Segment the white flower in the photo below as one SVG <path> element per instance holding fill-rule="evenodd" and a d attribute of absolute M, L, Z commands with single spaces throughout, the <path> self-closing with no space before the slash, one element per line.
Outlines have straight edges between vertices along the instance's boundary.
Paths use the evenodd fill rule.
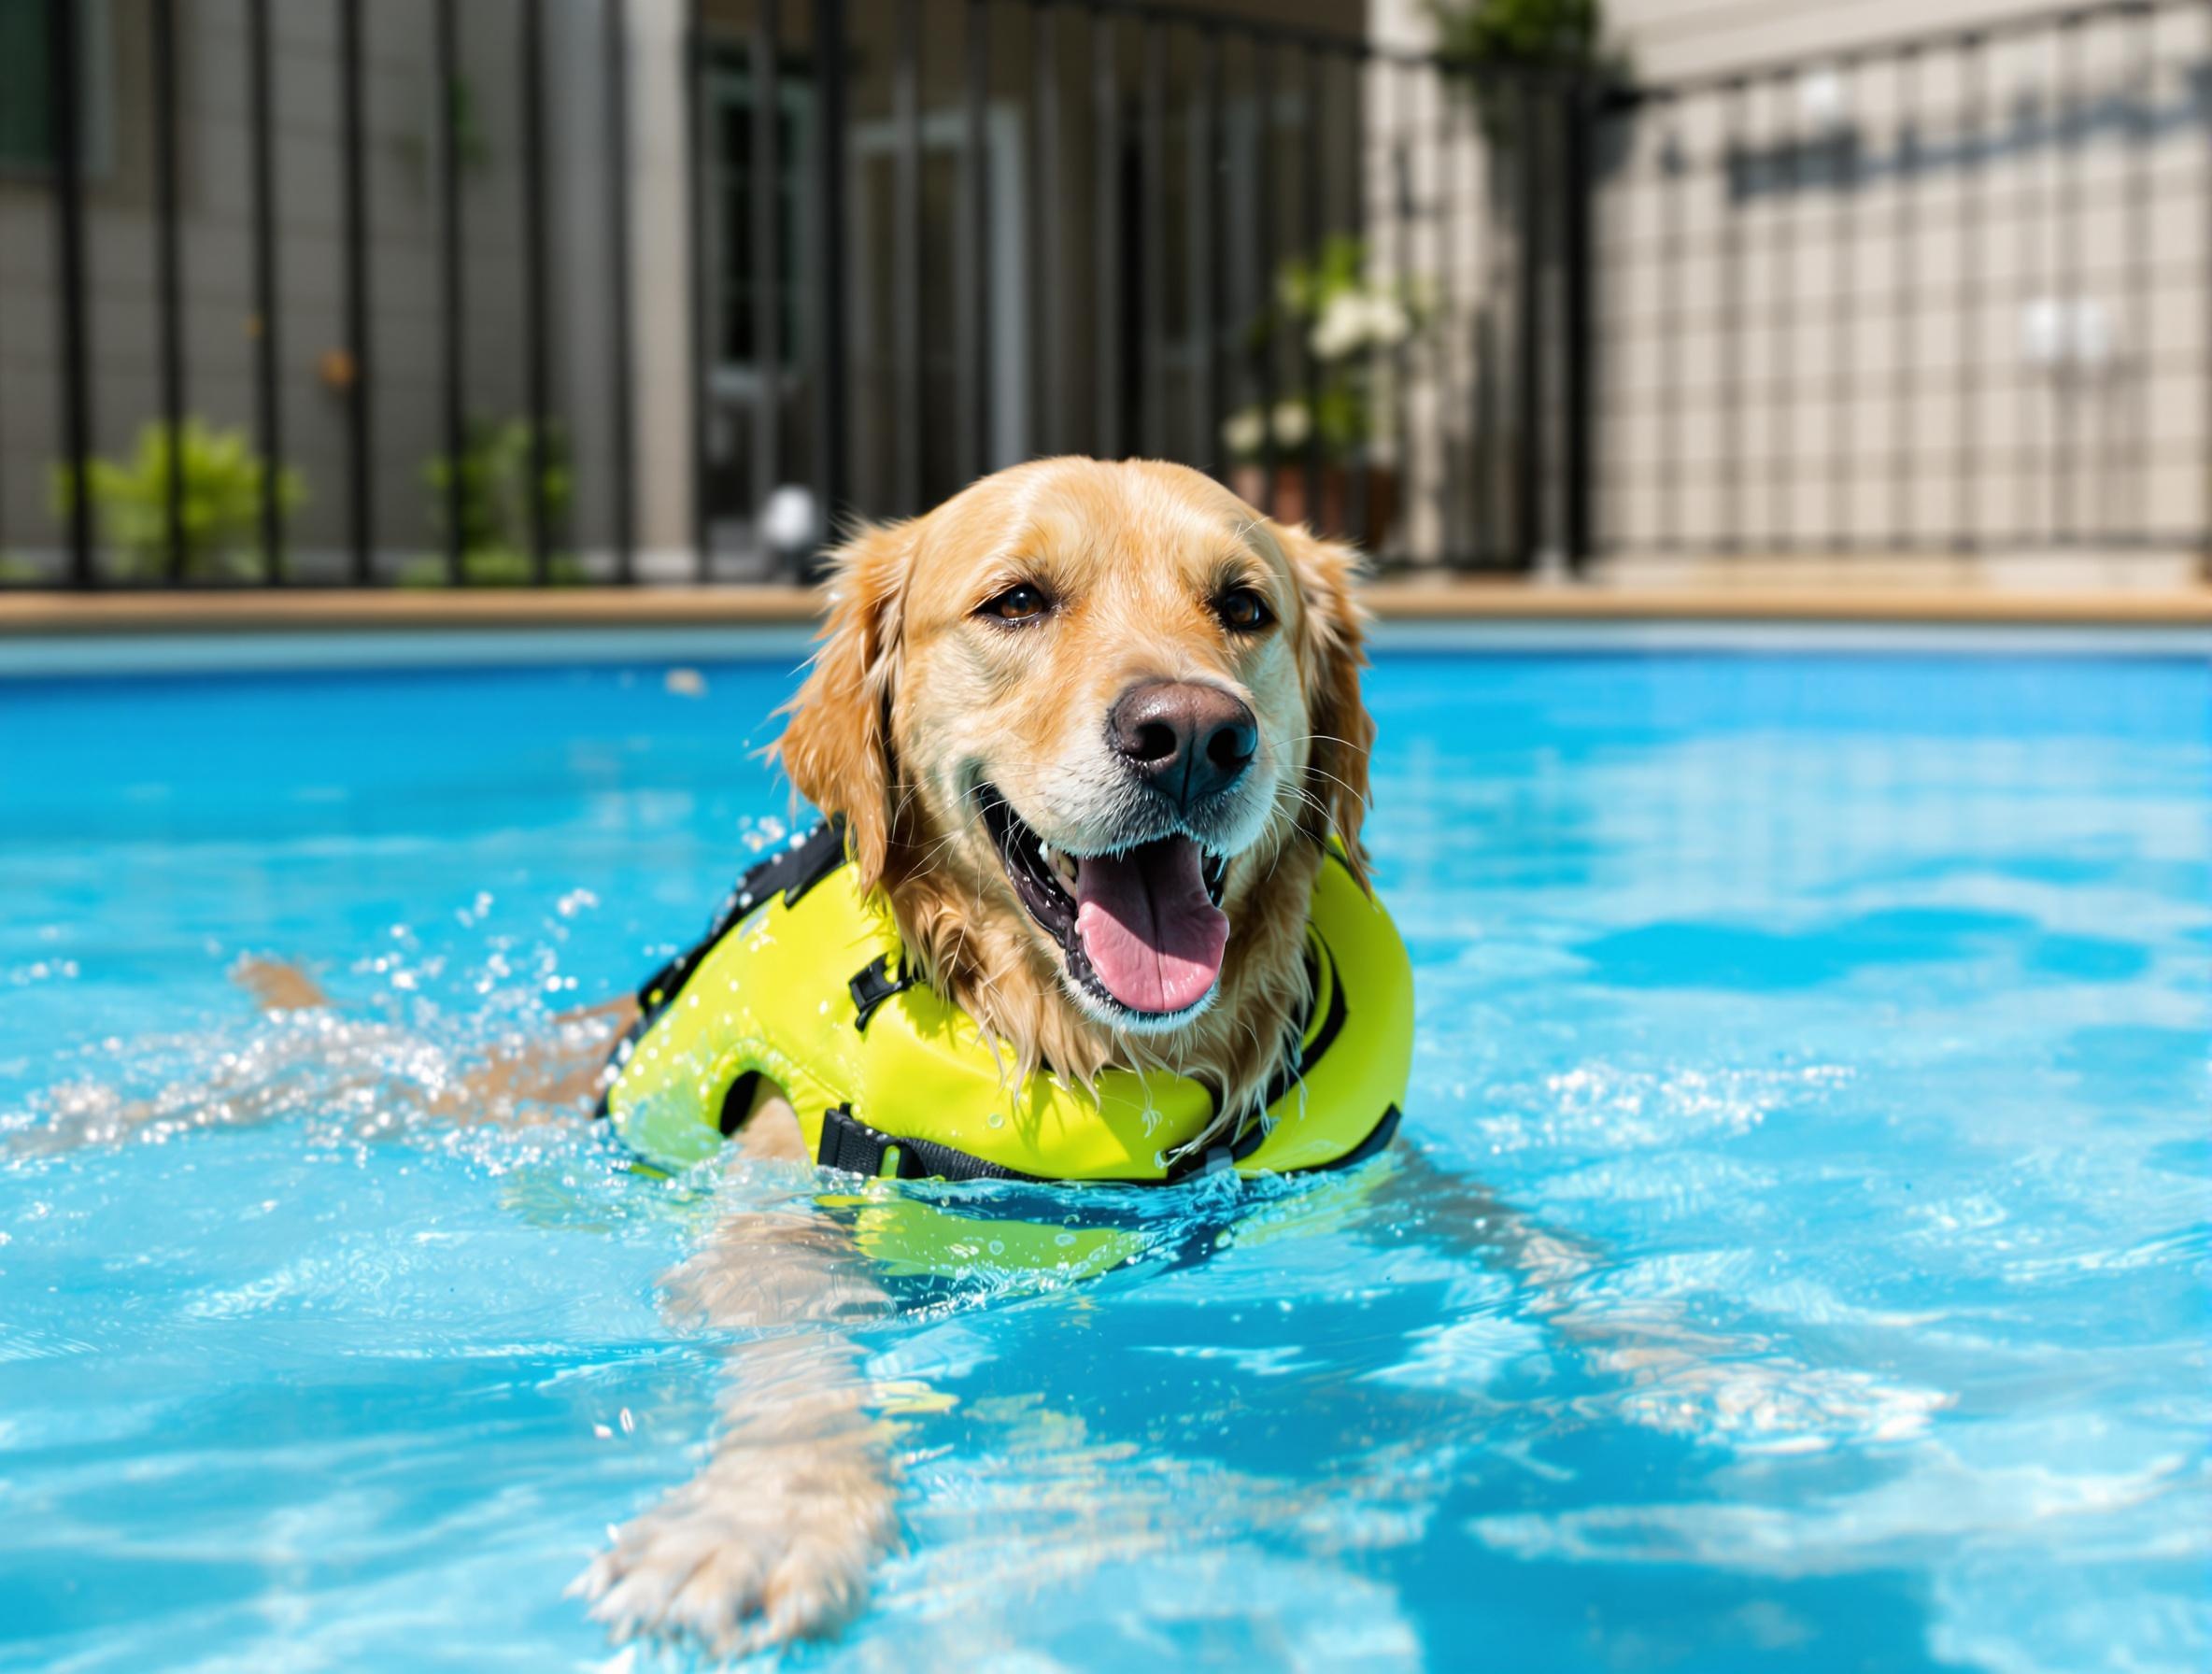
<path fill-rule="evenodd" d="M 1263 446 L 1264 439 L 1262 416 L 1257 406 L 1247 406 L 1229 416 L 1224 422 L 1222 428 L 1223 441 L 1233 456 L 1246 457 L 1257 454 Z"/>
<path fill-rule="evenodd" d="M 1315 357 L 1325 362 L 1340 361 L 1371 349 L 1393 348 L 1411 335 L 1411 320 L 1406 305 L 1395 296 L 1381 291 L 1357 290 L 1340 292 L 1329 300 L 1310 334 L 1309 345 Z"/>
<path fill-rule="evenodd" d="M 1406 340 L 1411 333 L 1411 319 L 1404 305 L 1397 298 L 1378 292 L 1369 297 L 1367 309 L 1367 323 L 1369 341 L 1380 348 L 1391 348 Z"/>
<path fill-rule="evenodd" d="M 1295 400 L 1279 402 L 1273 410 L 1272 426 L 1275 440 L 1279 446 L 1295 448 L 1302 445 L 1307 438 L 1310 428 L 1309 416 L 1304 403 Z"/>
<path fill-rule="evenodd" d="M 1357 291 L 1344 291 L 1329 299 L 1309 337 L 1312 352 L 1323 362 L 1333 362 L 1357 352 L 1363 344 L 1368 327 L 1363 297 Z"/>

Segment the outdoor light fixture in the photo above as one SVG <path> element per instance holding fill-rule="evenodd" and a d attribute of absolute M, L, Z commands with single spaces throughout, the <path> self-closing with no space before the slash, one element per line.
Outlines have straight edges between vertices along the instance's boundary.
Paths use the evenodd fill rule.
<path fill-rule="evenodd" d="M 786 483 L 770 492 L 759 514 L 759 528 L 762 538 L 771 549 L 786 560 L 809 548 L 816 540 L 819 522 L 814 495 L 804 487 Z"/>
<path fill-rule="evenodd" d="M 1797 80 L 1798 115 L 1808 132 L 1817 136 L 1833 136 L 1849 126 L 1849 103 L 1843 79 L 1836 68 L 1823 66 L 1805 72 Z"/>
<path fill-rule="evenodd" d="M 2045 296 L 2022 306 L 2021 336 L 2022 356 L 2031 367 L 2055 376 L 2093 376 L 2109 371 L 2118 350 L 2118 322 L 2112 311 L 2098 298 Z"/>

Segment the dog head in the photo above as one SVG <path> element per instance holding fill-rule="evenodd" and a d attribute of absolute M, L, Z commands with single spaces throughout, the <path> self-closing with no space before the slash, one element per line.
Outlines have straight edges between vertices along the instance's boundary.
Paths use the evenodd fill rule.
<path fill-rule="evenodd" d="M 1359 701 L 1360 632 L 1349 590 L 1354 554 L 1265 518 L 1207 476 L 1172 464 L 1062 459 L 1035 462 L 987 477 L 922 518 L 863 531 L 837 555 L 830 623 L 777 749 L 797 789 L 823 811 L 844 816 L 863 885 L 887 889 L 910 941 L 970 1011 L 1019 1043 L 1030 1034 L 1004 990 L 1028 981 L 1099 1038 L 1157 1042 L 1194 1034 L 1202 1016 L 1242 989 L 1296 980 L 1261 965 L 1297 962 L 1313 867 L 1332 834 L 1358 870 L 1371 728 Z"/>

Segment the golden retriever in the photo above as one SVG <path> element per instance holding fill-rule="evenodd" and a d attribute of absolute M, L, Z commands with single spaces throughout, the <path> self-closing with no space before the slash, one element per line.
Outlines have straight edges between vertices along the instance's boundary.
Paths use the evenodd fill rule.
<path fill-rule="evenodd" d="M 1208 477 L 1177 464 L 1066 458 L 1029 463 L 985 478 L 923 518 L 862 531 L 837 554 L 824 640 L 773 752 L 808 802 L 843 819 L 862 883 L 882 889 L 926 978 L 1014 1050 L 1010 1074 L 1042 1069 L 1085 1082 L 1107 1066 L 1158 1067 L 1202 1079 L 1218 1093 L 1218 1120 L 1197 1145 L 1256 1118 L 1307 1008 L 1305 929 L 1313 880 L 1332 835 L 1358 869 L 1371 729 L 1358 695 L 1362 654 L 1351 549 L 1270 521 Z M 885 1296 L 822 1225 L 753 1215 L 723 1227 L 670 1286 L 678 1308 L 722 1329 L 815 1327 L 735 1350 L 716 1446 L 702 1472 L 625 1529 L 577 1583 L 618 1637 L 647 1631 L 730 1653 L 835 1625 L 864 1596 L 867 1568 L 893 1539 L 891 1470 L 883 1430 L 865 1419 L 857 1350 L 824 1327 L 886 1307 Z M 802 1158 L 796 1121 L 773 1088 L 763 1088 L 739 1135 L 744 1155 Z"/>

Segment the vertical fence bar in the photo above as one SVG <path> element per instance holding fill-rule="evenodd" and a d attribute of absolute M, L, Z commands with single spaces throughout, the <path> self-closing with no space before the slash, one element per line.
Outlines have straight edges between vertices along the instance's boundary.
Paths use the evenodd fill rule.
<path fill-rule="evenodd" d="M 340 67 L 341 142 L 343 149 L 347 336 L 350 360 L 348 466 L 350 514 L 350 575 L 356 585 L 366 585 L 372 576 L 375 540 L 373 396 L 367 192 L 366 189 L 361 0 L 340 0 Z"/>
<path fill-rule="evenodd" d="M 707 146 L 705 134 L 707 54 L 701 0 L 686 0 L 682 54 L 684 161 L 687 198 L 686 297 L 689 342 L 687 370 L 689 400 L 690 503 L 688 506 L 694 577 L 703 582 L 711 575 L 709 371 L 717 354 L 715 293 L 719 282 L 719 252 L 708 228 Z"/>
<path fill-rule="evenodd" d="M 1743 221 L 1749 199 L 1739 193 L 1740 171 L 1745 166 L 1744 121 L 1748 93 L 1748 83 L 1737 78 L 1726 86 L 1723 167 L 1729 184 L 1723 205 L 1719 393 L 1722 426 L 1719 497 L 1721 529 L 1719 544 L 1724 550 L 1740 551 L 1744 544 L 1742 474 L 1744 446 L 1742 384 Z"/>
<path fill-rule="evenodd" d="M 1187 238 L 1191 266 L 1190 288 L 1191 341 L 1195 351 L 1191 390 L 1192 460 L 1217 461 L 1212 474 L 1225 479 L 1230 475 L 1221 451 L 1220 342 L 1221 300 L 1216 171 L 1221 154 L 1217 129 L 1221 108 L 1221 45 L 1218 28 L 1209 21 L 1199 25 L 1192 86 L 1193 103 L 1189 121 L 1191 159 Z"/>
<path fill-rule="evenodd" d="M 921 336 L 922 246 L 921 206 L 920 35 L 919 0 L 897 0 L 891 112 L 895 137 L 893 317 L 895 495 L 897 511 L 905 516 L 921 512 L 924 414 Z"/>
<path fill-rule="evenodd" d="M 989 163 L 986 148 L 990 71 L 989 44 L 991 0 L 968 0 L 966 18 L 965 134 L 962 204 L 965 219 L 965 234 L 957 241 L 957 253 L 964 267 L 957 309 L 957 335 L 959 340 L 957 473 L 964 483 L 984 474 L 990 457 L 988 397 L 992 358 L 985 327 L 990 316 L 988 231 L 990 223 Z"/>
<path fill-rule="evenodd" d="M 90 452 L 91 400 L 86 335 L 87 273 L 82 201 L 81 42 L 76 0 L 48 0 L 48 29 L 53 50 L 51 143 L 54 157 L 60 363 L 61 452 L 66 467 L 66 512 L 70 582 L 82 589 L 94 585 L 88 469 Z"/>
<path fill-rule="evenodd" d="M 457 0 L 438 0 L 435 11 L 434 74 L 439 103 L 438 154 L 440 176 L 440 274 L 442 333 L 442 376 L 447 476 L 444 511 L 447 578 L 457 587 L 466 580 L 463 518 L 466 489 L 463 468 L 466 452 L 465 374 L 465 298 L 461 243 L 460 82 Z"/>
<path fill-rule="evenodd" d="M 1093 192 L 1094 348 L 1095 447 L 1100 458 L 1119 458 L 1125 450 L 1122 425 L 1123 372 L 1120 268 L 1120 131 L 1117 20 L 1113 12 L 1101 6 L 1092 13 L 1093 104 Z"/>
<path fill-rule="evenodd" d="M 2152 199 L 2151 149 L 2155 135 L 2156 12 L 2147 4 L 2136 14 L 2136 60 L 2132 84 L 2128 196 L 2128 263 L 2133 329 L 2120 334 L 2123 352 L 2132 363 L 2130 395 L 2136 461 L 2137 504 L 2143 509 L 2134 538 L 2148 542 L 2155 529 L 2156 482 L 2152 440 L 2150 384 L 2152 362 L 2148 350 L 2153 312 L 2151 224 Z M 2107 523 L 2107 538 L 2119 537 L 2119 532 Z"/>
<path fill-rule="evenodd" d="M 270 0 L 248 0 L 248 27 L 254 316 L 252 325 L 255 357 L 258 446 L 262 459 L 259 507 L 262 545 L 261 580 L 274 584 L 285 579 L 285 532 L 281 490 L 285 463 L 281 401 L 275 167 L 271 72 Z"/>
<path fill-rule="evenodd" d="M 1899 111 L 1897 154 L 1893 339 L 1895 355 L 1892 389 L 1892 442 L 1891 547 L 1901 551 L 1910 545 L 1914 520 L 1911 510 L 1912 464 L 1917 456 L 1916 356 L 1918 332 L 1916 200 L 1919 157 L 1917 49 L 1908 47 L 1899 53 L 1895 71 Z"/>
<path fill-rule="evenodd" d="M 1984 37 L 1975 33 L 1961 43 L 1962 106 L 1960 239 L 1956 388 L 1955 531 L 1951 544 L 1957 551 L 1970 550 L 1978 542 L 1979 503 L 1976 475 L 1979 444 L 1979 390 L 1977 375 L 1981 327 L 1981 291 L 1986 166 L 1987 65 Z"/>
<path fill-rule="evenodd" d="M 1772 418 L 1768 481 L 1768 543 L 1775 551 L 1786 550 L 1794 542 L 1794 309 L 1796 265 L 1794 228 L 1803 201 L 1803 136 L 1791 103 L 1798 74 L 1792 70 L 1783 72 L 1775 85 L 1781 104 L 1780 149 L 1785 165 L 1775 205 L 1772 251 L 1775 277 L 1771 384 Z"/>
<path fill-rule="evenodd" d="M 1441 422 L 1441 415 L 1451 409 L 1454 379 L 1454 337 L 1460 314 L 1457 206 L 1463 194 L 1462 153 L 1456 140 L 1452 85 L 1441 65 L 1428 70 L 1434 110 L 1434 148 L 1437 177 L 1431 215 L 1435 236 L 1436 351 L 1439 473 L 1437 494 L 1440 550 L 1447 568 L 1462 565 L 1468 556 L 1460 516 L 1465 473 L 1454 472 L 1450 435 Z"/>
<path fill-rule="evenodd" d="M 2060 58 L 2056 127 L 2059 178 L 2050 231 L 2057 244 L 2058 291 L 2063 307 L 2072 310 L 2080 299 L 2080 163 L 2084 128 L 2080 88 L 2083 21 L 2080 13 L 2068 13 L 2060 19 L 2057 47 Z M 2081 387 L 2070 361 L 2070 331 L 2063 323 L 2050 466 L 2055 541 L 2071 545 L 2078 540 L 2074 489 L 2077 468 L 2077 410 Z"/>
<path fill-rule="evenodd" d="M 1140 364 L 1141 380 L 1140 451 L 1155 459 L 1166 454 L 1166 331 L 1165 149 L 1167 70 L 1165 26 L 1156 16 L 1145 16 L 1141 25 L 1141 213 L 1139 219 L 1141 266 L 1141 286 Z"/>
<path fill-rule="evenodd" d="M 1563 335 L 1563 547 L 1569 571 L 1583 574 L 1595 550 L 1595 448 L 1594 268 L 1596 248 L 1592 226 L 1595 206 L 1593 155 L 1598 109 L 1589 84 L 1579 77 L 1560 92 L 1564 190 L 1562 205 Z"/>
<path fill-rule="evenodd" d="M 817 260 L 819 341 L 816 361 L 821 387 L 817 409 L 817 465 L 820 526 L 833 531 L 844 512 L 847 493 L 846 178 L 846 79 L 848 69 L 844 0 L 815 0 L 815 44 L 818 68 L 816 166 Z"/>
<path fill-rule="evenodd" d="M 2044 195 L 2041 176 L 2045 159 L 2026 154 L 2020 164 L 2020 191 L 2013 214 L 2020 257 L 2020 308 L 2035 308 L 2044 289 Z M 2036 495 L 2033 470 L 2021 483 L 2021 467 L 2033 457 L 2049 449 L 2049 434 L 2053 419 L 2033 367 L 2018 375 L 2026 387 L 2020 401 L 2021 439 L 2013 460 L 2013 479 L 2019 488 L 2014 499 L 2024 512 L 2032 499 L 2042 504 L 2042 523 L 2049 519 L 2049 494 L 2057 492 L 2057 484 L 2044 484 L 2044 494 Z M 2022 524 L 2019 532 L 2006 540 L 2009 546 L 2026 546 L 2038 539 L 2035 524 Z M 2037 435 L 2028 435 L 2028 426 L 2035 413 L 2042 417 Z M 2042 475 L 2050 476 L 2050 460 L 2045 458 Z M 2020 119 L 2014 128 L 2026 128 L 2026 121 Z"/>
<path fill-rule="evenodd" d="M 183 428 L 185 401 L 181 255 L 178 192 L 178 123 L 176 0 L 154 0 L 152 10 L 153 66 L 156 138 L 157 250 L 162 398 L 168 460 L 164 487 L 164 509 L 167 578 L 173 585 L 185 579 L 186 538 L 184 506 Z"/>
<path fill-rule="evenodd" d="M 1352 128 L 1352 138 L 1346 149 L 1353 162 L 1347 177 L 1348 195 L 1344 223 L 1364 248 L 1367 239 L 1366 203 L 1367 136 L 1364 104 L 1363 61 L 1356 49 L 1342 52 L 1341 69 L 1349 72 L 1351 94 L 1343 107 Z M 1365 546 L 1370 541 L 1371 487 L 1371 435 L 1354 435 L 1346 462 L 1347 483 L 1344 536 Z"/>
<path fill-rule="evenodd" d="M 627 0 L 606 0 L 603 53 L 607 185 L 611 392 L 613 491 L 611 532 L 618 582 L 634 582 L 636 537 L 634 411 L 634 354 L 631 265 L 633 234 L 630 197 L 631 141 L 629 21 Z"/>
<path fill-rule="evenodd" d="M 1479 526 L 1476 536 L 1482 563 L 1486 568 L 1500 567 L 1508 547 L 1504 349 L 1500 305 L 1510 291 L 1510 261 L 1511 254 L 1498 199 L 1503 148 L 1496 143 L 1499 82 L 1470 72 L 1467 79 L 1467 92 L 1481 142 L 1482 248 L 1480 261 L 1482 299 L 1478 312 L 1477 378 L 1472 420 L 1479 437 Z"/>
<path fill-rule="evenodd" d="M 1274 286 L 1275 248 L 1273 145 L 1273 72 L 1270 42 L 1257 35 L 1250 38 L 1256 131 L 1254 167 L 1255 243 L 1258 317 L 1273 325 L 1280 312 Z M 1278 332 L 1269 331 L 1258 351 L 1256 364 L 1260 417 L 1261 510 L 1272 517 L 1278 513 L 1276 430 Z"/>
<path fill-rule="evenodd" d="M 1854 289 L 1857 268 L 1852 195 L 1857 186 L 1856 149 L 1848 144 L 1838 149 L 1836 213 L 1833 225 L 1835 287 L 1831 300 L 1832 417 L 1830 445 L 1828 546 L 1840 550 L 1851 545 L 1850 491 L 1855 473 L 1851 457 L 1854 431 L 1852 404 L 1855 398 L 1852 354 L 1855 346 Z M 1848 109 L 1852 66 L 1848 59 L 1837 65 L 1838 98 Z"/>
<path fill-rule="evenodd" d="M 1034 136 L 1037 163 L 1034 190 L 1038 250 L 1039 292 L 1035 453 L 1048 455 L 1059 450 L 1064 405 L 1062 336 L 1066 322 L 1065 278 L 1061 220 L 1059 78 L 1056 7 L 1042 3 L 1034 10 L 1031 35 Z"/>
<path fill-rule="evenodd" d="M 546 242 L 544 85 L 546 71 L 543 0 L 523 0 L 521 51 L 526 289 L 525 296 L 529 403 L 531 407 L 530 502 L 532 579 L 540 587 L 550 581 L 552 522 L 548 488 L 550 469 L 549 267 Z"/>
<path fill-rule="evenodd" d="M 1389 184 L 1394 241 L 1392 275 L 1398 292 L 1407 293 L 1412 282 L 1412 232 L 1413 186 L 1410 100 L 1404 96 L 1397 62 L 1387 57 L 1378 60 L 1378 72 L 1384 99 L 1392 106 Z M 1414 468 L 1412 439 L 1411 362 L 1409 341 L 1402 339 L 1391 348 L 1392 390 L 1403 546 L 1401 556 L 1411 557 L 1412 527 L 1411 508 Z"/>
<path fill-rule="evenodd" d="M 1542 444 L 1542 261 L 1540 221 L 1543 200 L 1539 92 L 1534 78 L 1523 78 L 1517 88 L 1519 189 L 1516 211 L 1519 270 L 1516 299 L 1517 361 L 1515 386 L 1517 433 L 1514 558 L 1524 572 L 1536 569 L 1542 537 L 1543 448 Z"/>
<path fill-rule="evenodd" d="M 1683 538 L 1681 509 L 1682 393 L 1680 369 L 1680 345 L 1683 312 L 1681 287 L 1683 259 L 1682 194 L 1690 167 L 1682 144 L 1680 108 L 1670 105 L 1663 155 L 1666 177 L 1662 188 L 1662 236 L 1659 312 L 1659 459 L 1660 545 L 1670 549 L 1680 546 Z"/>
<path fill-rule="evenodd" d="M 1325 164 L 1321 128 L 1323 95 L 1322 61 L 1319 47 L 1309 44 L 1304 51 L 1303 172 L 1300 198 L 1300 254 L 1312 274 L 1318 274 L 1325 227 Z M 1303 396 L 1308 418 L 1303 463 L 1303 507 L 1305 520 L 1318 532 L 1341 533 L 1328 528 L 1322 511 L 1323 455 L 1320 362 L 1308 332 L 1300 332 L 1298 348 L 1303 370 Z"/>
<path fill-rule="evenodd" d="M 754 434 L 751 489 L 756 531 L 781 478 L 782 348 L 781 106 L 779 64 L 781 24 L 779 0 L 758 0 L 750 45 L 751 109 L 750 223 L 753 349 L 759 382 L 752 416 Z"/>

